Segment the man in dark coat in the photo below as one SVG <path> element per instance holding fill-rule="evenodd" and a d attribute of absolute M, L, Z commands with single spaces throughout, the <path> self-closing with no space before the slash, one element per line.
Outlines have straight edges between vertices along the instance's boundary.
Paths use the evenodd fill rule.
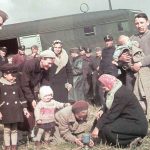
<path fill-rule="evenodd" d="M 113 41 L 113 37 L 109 35 L 106 35 L 104 38 L 105 43 L 106 47 L 102 50 L 102 61 L 101 59 L 99 70 L 100 68 L 100 74 L 104 74 L 105 73 L 110 74 L 116 76 L 118 76 L 118 72 L 117 68 L 113 63 L 112 65 L 113 56 L 115 49 L 115 47 L 113 43 L 114 43 Z"/>
<path fill-rule="evenodd" d="M 33 116 L 34 107 L 36 106 L 36 96 L 34 92 L 34 88 L 42 81 L 43 75 L 44 73 L 43 72 L 48 70 L 52 65 L 54 62 L 55 56 L 54 52 L 53 52 L 49 50 L 46 50 L 42 52 L 41 51 L 40 58 L 30 59 L 32 60 L 27 60 L 24 64 L 22 69 L 21 80 L 21 87 L 23 91 L 24 95 L 27 100 L 28 108 L 30 112 L 31 116 L 28 121 L 27 127 L 28 125 L 28 130 L 32 130 L 32 129 L 34 125 Z"/>
<path fill-rule="evenodd" d="M 6 56 L 7 50 L 7 48 L 5 47 L 0 47 L 0 66 L 4 64 L 8 63 L 8 60 Z"/>

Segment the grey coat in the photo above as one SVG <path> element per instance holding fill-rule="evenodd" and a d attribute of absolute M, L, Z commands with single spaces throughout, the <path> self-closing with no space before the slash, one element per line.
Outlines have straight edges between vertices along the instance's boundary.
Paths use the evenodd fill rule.
<path fill-rule="evenodd" d="M 71 65 L 73 74 L 73 87 L 69 93 L 69 100 L 83 100 L 85 99 L 84 94 L 83 88 L 84 84 L 83 71 L 83 59 L 81 57 L 77 57 L 72 61 Z"/>

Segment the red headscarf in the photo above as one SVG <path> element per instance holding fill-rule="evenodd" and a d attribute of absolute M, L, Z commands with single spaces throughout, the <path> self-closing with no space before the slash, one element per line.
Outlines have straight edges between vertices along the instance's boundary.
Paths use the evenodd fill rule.
<path fill-rule="evenodd" d="M 111 90 L 112 89 L 114 84 L 116 83 L 117 79 L 116 77 L 108 74 L 104 74 L 100 76 L 98 80 L 106 87 Z"/>

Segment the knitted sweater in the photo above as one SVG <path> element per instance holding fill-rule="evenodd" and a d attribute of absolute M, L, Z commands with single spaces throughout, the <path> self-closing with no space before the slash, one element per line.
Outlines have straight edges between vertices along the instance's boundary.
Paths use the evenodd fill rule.
<path fill-rule="evenodd" d="M 54 116 L 56 109 L 60 109 L 64 107 L 64 103 L 61 103 L 54 100 L 48 101 L 50 102 L 45 102 L 41 100 L 36 106 L 34 111 L 35 117 L 35 119 L 36 121 L 41 120 L 42 122 L 42 124 L 47 123 L 53 122 L 55 121 Z"/>

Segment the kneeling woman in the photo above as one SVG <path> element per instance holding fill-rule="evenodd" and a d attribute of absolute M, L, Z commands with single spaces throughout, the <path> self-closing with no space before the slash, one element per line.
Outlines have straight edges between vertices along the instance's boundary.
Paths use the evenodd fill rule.
<path fill-rule="evenodd" d="M 104 91 L 105 89 L 106 95 L 106 104 L 103 111 L 100 116 L 97 120 L 97 122 L 92 132 L 93 139 L 95 137 L 97 137 L 104 142 L 112 145 L 127 146 L 133 141 L 137 138 L 139 137 L 143 138 L 147 133 L 148 125 L 147 120 L 143 111 L 137 99 L 134 94 L 123 85 L 122 84 L 117 78 L 111 75 L 106 74 L 102 74 L 104 75 L 100 76 L 99 80 L 102 84 Z"/>

